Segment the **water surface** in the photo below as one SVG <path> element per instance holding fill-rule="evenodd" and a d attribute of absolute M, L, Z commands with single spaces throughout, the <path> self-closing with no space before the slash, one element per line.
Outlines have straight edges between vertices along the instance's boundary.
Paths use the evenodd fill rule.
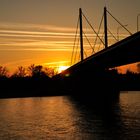
<path fill-rule="evenodd" d="M 120 94 L 120 98 L 118 102 L 104 106 L 99 107 L 94 104 L 85 102 L 68 96 L 45 97 L 37 98 L 26 98 L 4 99 L 0 99 L 0 140 L 61 140 L 139 140 L 140 136 L 140 92 L 124 92 Z"/>

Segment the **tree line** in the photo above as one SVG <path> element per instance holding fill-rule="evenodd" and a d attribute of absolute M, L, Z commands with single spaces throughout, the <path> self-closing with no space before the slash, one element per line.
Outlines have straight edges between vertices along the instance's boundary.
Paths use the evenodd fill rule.
<path fill-rule="evenodd" d="M 23 97 L 34 96 L 62 95 L 62 93 L 64 89 L 66 90 L 72 87 L 72 86 L 75 87 L 75 85 L 79 82 L 82 76 L 81 74 L 80 79 L 76 78 L 72 78 L 76 76 L 73 75 L 68 77 L 61 77 L 61 75 L 60 74 L 58 79 L 54 76 L 58 74 L 58 73 L 57 69 L 49 67 L 44 67 L 40 65 L 35 65 L 33 64 L 26 68 L 22 66 L 19 66 L 16 71 L 12 74 L 10 75 L 8 70 L 5 66 L 0 66 L 0 98 L 11 97 Z M 91 79 L 95 82 L 100 84 L 101 81 L 104 80 L 103 84 L 104 83 L 109 83 L 105 82 L 110 79 L 110 85 L 114 82 L 117 86 L 118 90 L 140 90 L 140 64 L 138 64 L 138 72 L 133 72 L 129 70 L 124 74 L 118 73 L 117 69 L 112 69 L 107 72 L 96 73 L 92 75 L 87 74 L 87 76 L 83 77 L 86 85 L 87 83 L 87 88 L 89 88 L 88 77 L 92 77 Z M 81 88 L 81 84 L 79 84 L 79 88 Z M 74 87 L 74 92 L 76 89 Z M 90 86 L 92 87 L 94 84 Z"/>
<path fill-rule="evenodd" d="M 42 65 L 38 65 L 32 64 L 30 66 L 26 68 L 22 66 L 19 66 L 16 71 L 12 74 L 9 74 L 9 72 L 8 68 L 4 66 L 0 66 L 0 78 L 4 78 L 3 77 L 7 78 L 22 77 L 42 77 L 47 76 L 45 77 L 50 77 L 50 78 L 57 74 L 58 72 L 56 68 L 48 67 L 43 67 Z"/>

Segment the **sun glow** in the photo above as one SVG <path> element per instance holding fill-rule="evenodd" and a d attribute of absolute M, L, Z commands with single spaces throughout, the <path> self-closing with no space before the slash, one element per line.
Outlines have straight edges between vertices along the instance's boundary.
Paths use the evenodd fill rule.
<path fill-rule="evenodd" d="M 58 73 L 60 73 L 68 68 L 70 66 L 59 66 L 58 69 Z"/>

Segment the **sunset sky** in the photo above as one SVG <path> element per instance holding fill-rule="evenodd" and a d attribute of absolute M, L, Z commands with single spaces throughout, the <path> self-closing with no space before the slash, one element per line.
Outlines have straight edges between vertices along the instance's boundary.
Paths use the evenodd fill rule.
<path fill-rule="evenodd" d="M 140 0 L 0 0 L 0 65 L 8 67 L 12 71 L 19 66 L 28 66 L 31 64 L 39 64 L 45 66 L 69 66 L 70 64 L 73 46 L 76 27 L 80 7 L 82 8 L 83 12 L 87 17 L 95 29 L 97 30 L 103 13 L 103 9 L 106 4 L 108 11 L 110 11 L 123 25 L 127 25 L 127 27 L 132 33 L 136 33 L 137 21 L 136 23 L 137 16 L 140 12 Z M 119 36 L 128 36 L 128 33 L 123 29 L 119 27 L 120 25 L 116 23 L 110 18 L 108 18 L 108 25 L 112 33 L 116 36 L 117 32 L 117 28 L 119 28 L 119 32 Z M 87 32 L 87 36 L 92 34 L 90 27 L 87 25 L 83 25 Z M 87 46 L 87 44 L 84 45 Z"/>

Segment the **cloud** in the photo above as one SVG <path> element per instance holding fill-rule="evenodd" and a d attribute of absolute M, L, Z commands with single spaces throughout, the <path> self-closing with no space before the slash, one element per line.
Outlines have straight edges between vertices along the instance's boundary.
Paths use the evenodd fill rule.
<path fill-rule="evenodd" d="M 12 23 L 0 23 L 0 50 L 5 50 L 10 51 L 8 50 L 15 51 L 49 51 L 72 51 L 74 39 L 75 37 L 75 29 L 70 27 L 60 27 L 49 25 L 28 24 Z M 88 33 L 88 37 L 91 39 L 93 39 L 93 35 L 89 32 Z M 84 47 L 87 47 L 87 41 L 84 45 Z"/>
<path fill-rule="evenodd" d="M 41 64 L 45 66 L 49 66 L 58 67 L 60 65 L 69 65 L 70 61 L 58 61 L 54 62 L 44 63 Z"/>
<path fill-rule="evenodd" d="M 76 29 L 75 27 L 65 27 L 53 25 L 41 24 L 35 24 L 19 23 L 12 23 L 0 22 L 0 29 L 6 29 L 13 30 L 11 29 L 15 30 L 19 31 L 17 30 L 30 31 L 45 31 L 49 32 L 47 31 L 63 32 L 68 32 L 75 33 Z M 83 30 L 90 31 L 91 31 L 91 29 L 87 28 L 86 28 Z"/>

